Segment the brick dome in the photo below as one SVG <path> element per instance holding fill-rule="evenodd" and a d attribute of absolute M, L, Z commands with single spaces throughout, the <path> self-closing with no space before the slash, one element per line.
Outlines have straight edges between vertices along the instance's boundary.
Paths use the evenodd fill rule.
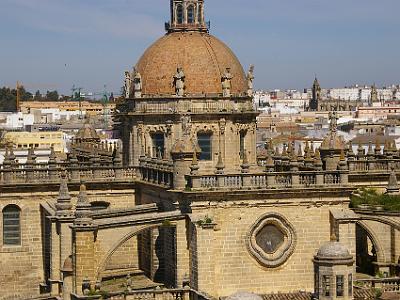
<path fill-rule="evenodd" d="M 185 74 L 185 95 L 191 95 L 222 93 L 221 78 L 227 67 L 230 68 L 230 72 L 233 76 L 231 83 L 232 88 L 230 92 L 234 95 L 247 93 L 247 80 L 243 69 L 239 61 L 233 52 L 222 42 L 213 36 L 207 33 L 193 31 L 195 32 L 173 32 L 168 34 L 161 38 L 148 48 L 138 62 L 136 66 L 137 70 L 142 76 L 142 91 L 143 95 L 171 95 L 175 94 L 173 83 L 173 77 L 177 70 L 177 67 L 182 67 Z"/>

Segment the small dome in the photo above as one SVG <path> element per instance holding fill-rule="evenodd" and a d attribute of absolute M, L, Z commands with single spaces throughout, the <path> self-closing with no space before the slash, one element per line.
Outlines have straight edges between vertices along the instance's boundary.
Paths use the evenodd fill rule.
<path fill-rule="evenodd" d="M 100 140 L 100 138 L 93 126 L 87 122 L 85 122 L 85 124 L 80 128 L 75 137 L 75 139 L 80 140 Z"/>
<path fill-rule="evenodd" d="M 352 258 L 348 250 L 345 246 L 340 243 L 336 241 L 332 241 L 323 245 L 318 251 L 317 255 L 315 255 L 319 258 L 338 259 L 347 259 Z"/>
<path fill-rule="evenodd" d="M 253 293 L 245 292 L 237 292 L 226 298 L 226 300 L 262 300 L 263 298 L 259 295 Z"/>
<path fill-rule="evenodd" d="M 65 259 L 67 260 L 65 260 L 61 271 L 66 272 L 72 272 L 73 270 L 73 268 L 72 257 L 70 256 Z"/>
<path fill-rule="evenodd" d="M 247 92 L 247 80 L 243 69 L 238 59 L 228 46 L 213 36 L 203 32 L 174 32 L 168 34 L 161 38 L 148 48 L 138 62 L 136 66 L 137 71 L 141 74 L 142 80 L 142 95 L 174 95 L 173 76 L 176 74 L 178 66 L 182 68 L 185 75 L 185 93 L 194 95 L 222 93 L 221 78 L 227 68 L 230 68 L 230 72 L 233 77 L 231 81 L 231 91 L 232 95 L 239 94 L 243 94 Z"/>

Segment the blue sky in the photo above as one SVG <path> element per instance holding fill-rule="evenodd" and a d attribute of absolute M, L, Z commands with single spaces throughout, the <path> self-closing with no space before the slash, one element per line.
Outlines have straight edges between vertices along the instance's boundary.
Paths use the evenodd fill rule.
<path fill-rule="evenodd" d="M 230 46 L 237 55 L 246 69 L 251 64 L 255 65 L 256 84 L 257 89 L 278 88 L 302 88 L 311 86 L 315 72 L 324 87 L 337 87 L 356 83 L 365 84 L 371 83 L 384 84 L 400 83 L 400 0 L 206 0 L 206 18 L 211 20 L 211 32 Z M 56 89 L 68 94 L 73 84 L 82 87 L 87 91 L 102 91 L 105 83 L 110 91 L 119 91 L 123 78 L 123 71 L 132 67 L 151 43 L 164 34 L 164 21 L 169 20 L 169 0 L 0 0 L 0 85 L 14 86 L 18 79 L 30 90 Z"/>

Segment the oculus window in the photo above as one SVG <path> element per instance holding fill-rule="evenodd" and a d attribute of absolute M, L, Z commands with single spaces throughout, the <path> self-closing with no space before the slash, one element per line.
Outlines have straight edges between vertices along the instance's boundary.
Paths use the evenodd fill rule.
<path fill-rule="evenodd" d="M 297 236 L 294 228 L 283 215 L 276 213 L 267 213 L 259 218 L 255 224 L 251 227 L 247 237 L 247 246 L 250 253 L 258 263 L 265 267 L 272 268 L 278 267 L 287 261 L 292 254 L 295 248 L 297 240 Z"/>

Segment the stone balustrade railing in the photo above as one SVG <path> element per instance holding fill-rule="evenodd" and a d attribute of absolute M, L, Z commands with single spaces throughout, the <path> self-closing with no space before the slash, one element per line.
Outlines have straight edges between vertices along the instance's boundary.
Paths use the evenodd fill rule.
<path fill-rule="evenodd" d="M 163 289 L 159 288 L 151 290 L 144 290 L 128 291 L 121 293 L 112 293 L 107 295 L 107 299 L 112 300 L 211 300 L 213 299 L 199 292 L 188 287 L 177 289 Z M 78 299 L 89 299 L 87 298 L 82 298 L 82 297 Z"/>
<path fill-rule="evenodd" d="M 173 162 L 169 160 L 165 159 L 155 158 L 141 157 L 140 160 L 139 171 L 140 169 L 140 179 L 143 181 L 148 182 L 166 187 L 173 188 Z"/>
<path fill-rule="evenodd" d="M 79 182 L 80 180 L 89 181 L 113 181 L 124 180 L 133 181 L 136 177 L 136 173 L 135 169 L 124 168 L 121 166 L 112 165 L 99 166 L 91 164 L 82 164 L 74 166 L 68 163 L 46 164 L 36 163 L 31 165 L 27 164 L 17 164 L 10 166 L 0 165 L 0 185 L 5 185 L 28 183 L 38 183 L 59 182 L 63 175 L 67 177 L 70 182 Z"/>
<path fill-rule="evenodd" d="M 320 186 L 331 186 L 346 185 L 348 182 L 348 172 L 332 171 L 300 171 L 298 172 L 279 172 L 257 173 L 226 174 L 200 175 L 192 175 L 186 176 L 188 188 L 195 190 L 214 189 L 212 188 L 225 189 L 259 189 L 288 188 Z"/>
<path fill-rule="evenodd" d="M 348 163 L 349 170 L 353 172 L 365 172 L 363 171 L 374 172 L 385 171 L 389 172 L 392 168 L 396 169 L 400 169 L 400 159 L 366 159 L 362 160 L 349 160 Z"/>
<path fill-rule="evenodd" d="M 355 158 L 351 160 L 349 158 L 347 161 L 347 167 L 350 172 L 380 172 L 385 171 L 389 172 L 392 169 L 400 169 L 400 159 L 395 158 L 391 159 L 379 159 L 364 157 L 363 159 Z M 258 157 L 258 165 L 262 167 L 266 165 L 266 157 Z M 289 159 L 286 164 L 280 161 L 276 167 L 284 165 L 289 168 Z M 305 166 L 300 165 L 304 170 Z M 312 169 L 312 166 L 307 168 Z"/>
<path fill-rule="evenodd" d="M 355 286 L 360 288 L 369 289 L 379 289 L 383 292 L 400 292 L 400 277 L 394 277 L 390 278 L 381 278 L 363 279 L 355 280 L 354 283 Z"/>
<path fill-rule="evenodd" d="M 218 100 L 219 99 L 204 100 L 204 97 L 199 99 L 191 99 L 191 100 L 183 98 L 176 99 L 172 98 L 172 99 L 149 100 L 143 99 L 135 101 L 130 109 L 130 112 L 137 113 L 155 113 L 160 114 L 164 113 L 168 114 L 173 113 L 185 113 L 189 112 L 194 113 L 204 113 L 236 112 L 249 112 L 254 110 L 252 102 L 245 98 L 236 100 L 235 102 L 230 99 Z"/>

